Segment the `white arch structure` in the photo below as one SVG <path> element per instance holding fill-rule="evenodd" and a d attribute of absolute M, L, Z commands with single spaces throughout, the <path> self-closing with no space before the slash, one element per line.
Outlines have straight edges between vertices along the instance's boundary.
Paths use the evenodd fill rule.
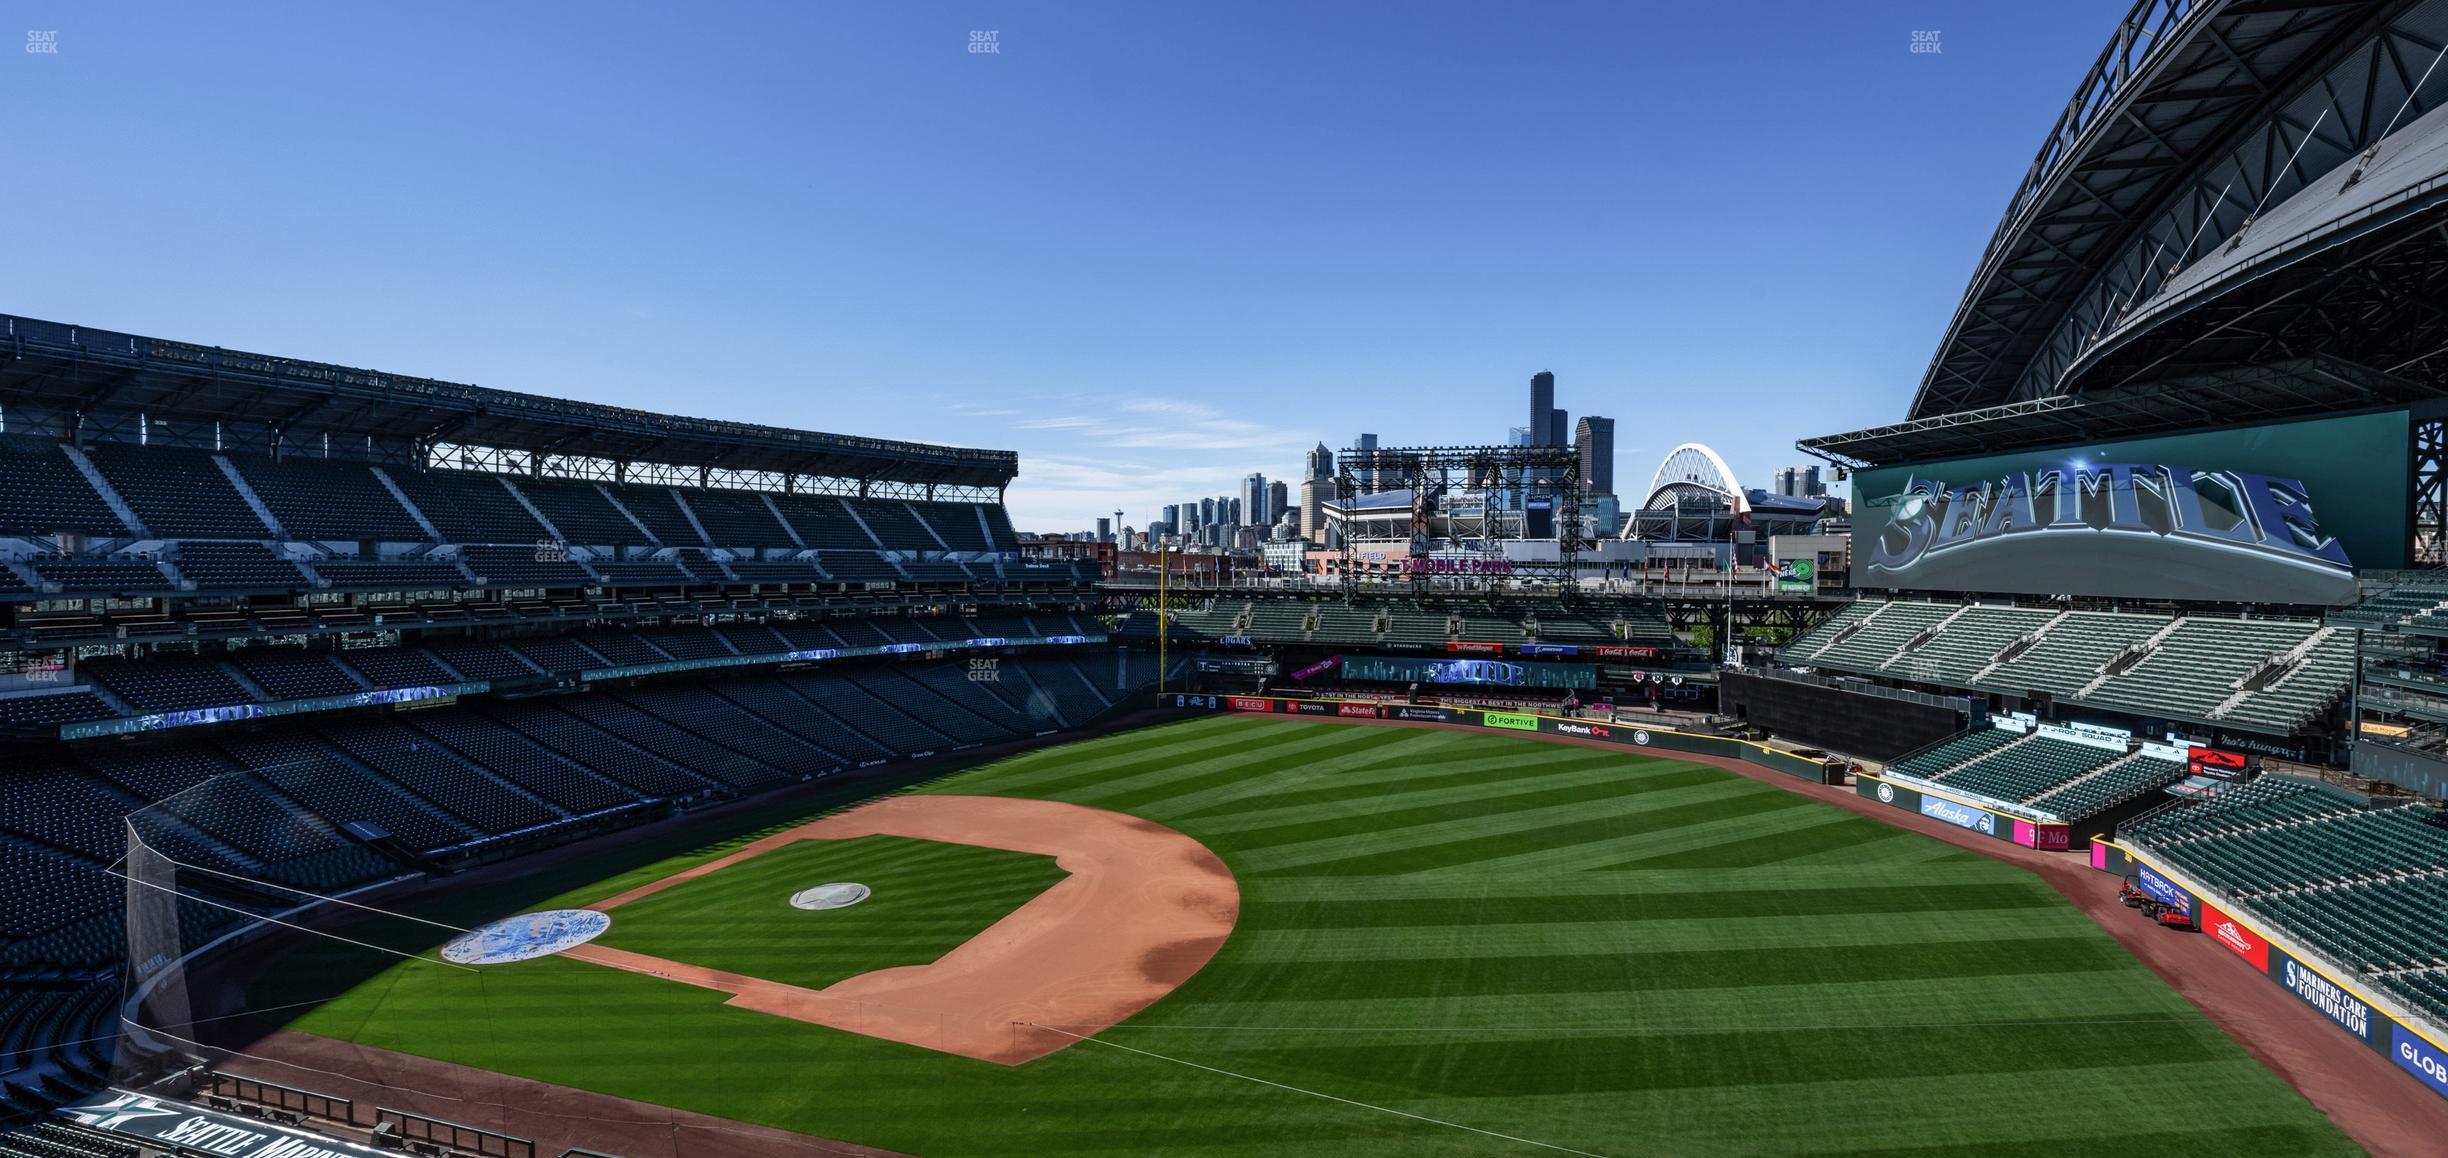
<path fill-rule="evenodd" d="M 1730 467 L 1712 448 L 1698 442 L 1689 442 L 1676 446 L 1664 459 L 1653 478 L 1650 492 L 1643 504 L 1643 508 L 1654 508 L 1662 499 L 1695 491 L 1703 492 L 1727 503 L 1736 516 L 1747 514 L 1749 509 L 1746 494 Z"/>

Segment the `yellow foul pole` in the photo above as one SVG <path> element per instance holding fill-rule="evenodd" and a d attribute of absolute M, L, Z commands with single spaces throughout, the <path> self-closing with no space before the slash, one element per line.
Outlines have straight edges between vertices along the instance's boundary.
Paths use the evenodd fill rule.
<path fill-rule="evenodd" d="M 1167 621 L 1167 599 L 1169 568 L 1165 544 L 1160 540 L 1158 547 L 1159 577 L 1159 687 L 1160 697 L 1164 694 L 1167 673 L 1166 646 L 1169 635 L 1169 625 Z"/>

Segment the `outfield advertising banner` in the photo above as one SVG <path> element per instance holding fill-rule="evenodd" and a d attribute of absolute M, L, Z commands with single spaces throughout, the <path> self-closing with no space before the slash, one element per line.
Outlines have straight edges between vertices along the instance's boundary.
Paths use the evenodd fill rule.
<path fill-rule="evenodd" d="M 1997 815 L 1986 810 L 1923 794 L 1920 803 L 1920 814 L 1993 837 L 1998 834 Z"/>
<path fill-rule="evenodd" d="M 2168 905 L 2189 916 L 2194 912 L 2195 899 L 2190 892 L 2176 885 L 2147 866 L 2137 866 L 2136 885 L 2145 893 L 2164 904 Z"/>
<path fill-rule="evenodd" d="M 2070 848 L 2071 832 L 2067 826 L 2037 823 L 2021 819 L 2014 819 L 2012 823 L 2012 841 L 2018 845 L 2049 851 L 2062 851 Z"/>
<path fill-rule="evenodd" d="M 2271 954 L 2275 964 L 2270 974 L 2299 999 L 2320 1012 L 2334 1023 L 2368 1044 L 2373 1043 L 2372 1028 L 2373 1011 L 2368 1004 L 2281 948 L 2273 948 Z"/>
<path fill-rule="evenodd" d="M 1589 665 L 1512 661 L 1476 658 L 1436 659 L 1417 657 L 1347 656 L 1342 665 L 1342 678 L 1362 682 L 1408 683 L 1576 689 L 1594 689 L 1598 671 Z"/>
<path fill-rule="evenodd" d="M 2448 1052 L 2409 1032 L 2401 1026 L 2391 1023 L 2391 1054 L 2397 1064 L 2431 1087 L 2435 1093 L 2448 1098 Z"/>
<path fill-rule="evenodd" d="M 2448 1051 L 2423 1028 L 2399 1020 L 2326 971 L 2289 951 L 2282 932 L 2258 928 L 2205 897 L 2195 899 L 2193 893 L 2152 868 L 2140 855 L 2105 841 L 2094 842 L 2094 850 L 2108 850 L 2108 856 L 2095 853 L 2094 866 L 2113 872 L 2130 871 L 2146 893 L 2164 898 L 2161 889 L 2194 902 L 2190 911 L 2201 931 L 2368 1047 L 2383 1053 L 2434 1092 L 2448 1098 Z"/>
<path fill-rule="evenodd" d="M 2267 941 L 2210 901 L 2201 901 L 2197 926 L 2210 938 L 2250 962 L 2260 971 L 2266 974 L 2270 971 L 2270 947 Z"/>
<path fill-rule="evenodd" d="M 2356 596 L 2353 570 L 2404 567 L 2410 420 L 2398 411 L 1862 470 L 1855 476 L 1854 552 L 1861 587 L 2318 604 L 2350 603 Z"/>

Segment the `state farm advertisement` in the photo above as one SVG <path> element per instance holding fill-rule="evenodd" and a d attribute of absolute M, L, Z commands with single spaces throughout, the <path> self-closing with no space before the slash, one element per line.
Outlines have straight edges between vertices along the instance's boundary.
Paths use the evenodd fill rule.
<path fill-rule="evenodd" d="M 2266 975 L 2269 969 L 2269 944 L 2214 904 L 2205 899 L 2200 902 L 2199 926 L 2205 934 L 2251 963 Z"/>

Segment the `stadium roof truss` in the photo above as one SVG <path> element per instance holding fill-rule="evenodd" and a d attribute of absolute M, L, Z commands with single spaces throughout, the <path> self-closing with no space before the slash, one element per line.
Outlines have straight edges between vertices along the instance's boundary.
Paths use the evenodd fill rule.
<path fill-rule="evenodd" d="M 2448 98 L 2448 69 L 2432 70 L 2448 38 L 2448 0 L 2139 0 L 2085 77 L 2015 192 L 1925 375 L 1909 413 L 1914 420 L 2044 398 L 2069 389 L 2068 376 L 2100 334 L 2198 260 L 2230 242 L 2261 211 L 2346 162 Z"/>
<path fill-rule="evenodd" d="M 938 486 L 998 492 L 1018 473 L 1017 454 L 686 417 L 193 345 L 0 314 L 0 412 L 10 433 L 42 428 L 47 414 L 56 434 L 85 430 L 90 423 L 129 425 L 137 415 L 148 430 L 262 428 L 293 445 L 302 431 L 408 446 L 415 461 L 428 461 L 439 448 L 478 469 L 529 469 L 588 477 L 604 464 L 648 463 L 682 467 L 701 480 L 741 485 L 758 477 L 809 479 L 820 486 L 921 493 Z"/>
<path fill-rule="evenodd" d="M 1991 454 L 2093 441 L 2326 416 L 2394 407 L 2441 397 L 2438 389 L 2323 355 L 2270 364 L 2228 367 L 2161 382 L 2101 390 L 2075 396 L 2059 395 L 1951 413 L 1796 442 L 1796 449 L 1847 469 Z"/>

